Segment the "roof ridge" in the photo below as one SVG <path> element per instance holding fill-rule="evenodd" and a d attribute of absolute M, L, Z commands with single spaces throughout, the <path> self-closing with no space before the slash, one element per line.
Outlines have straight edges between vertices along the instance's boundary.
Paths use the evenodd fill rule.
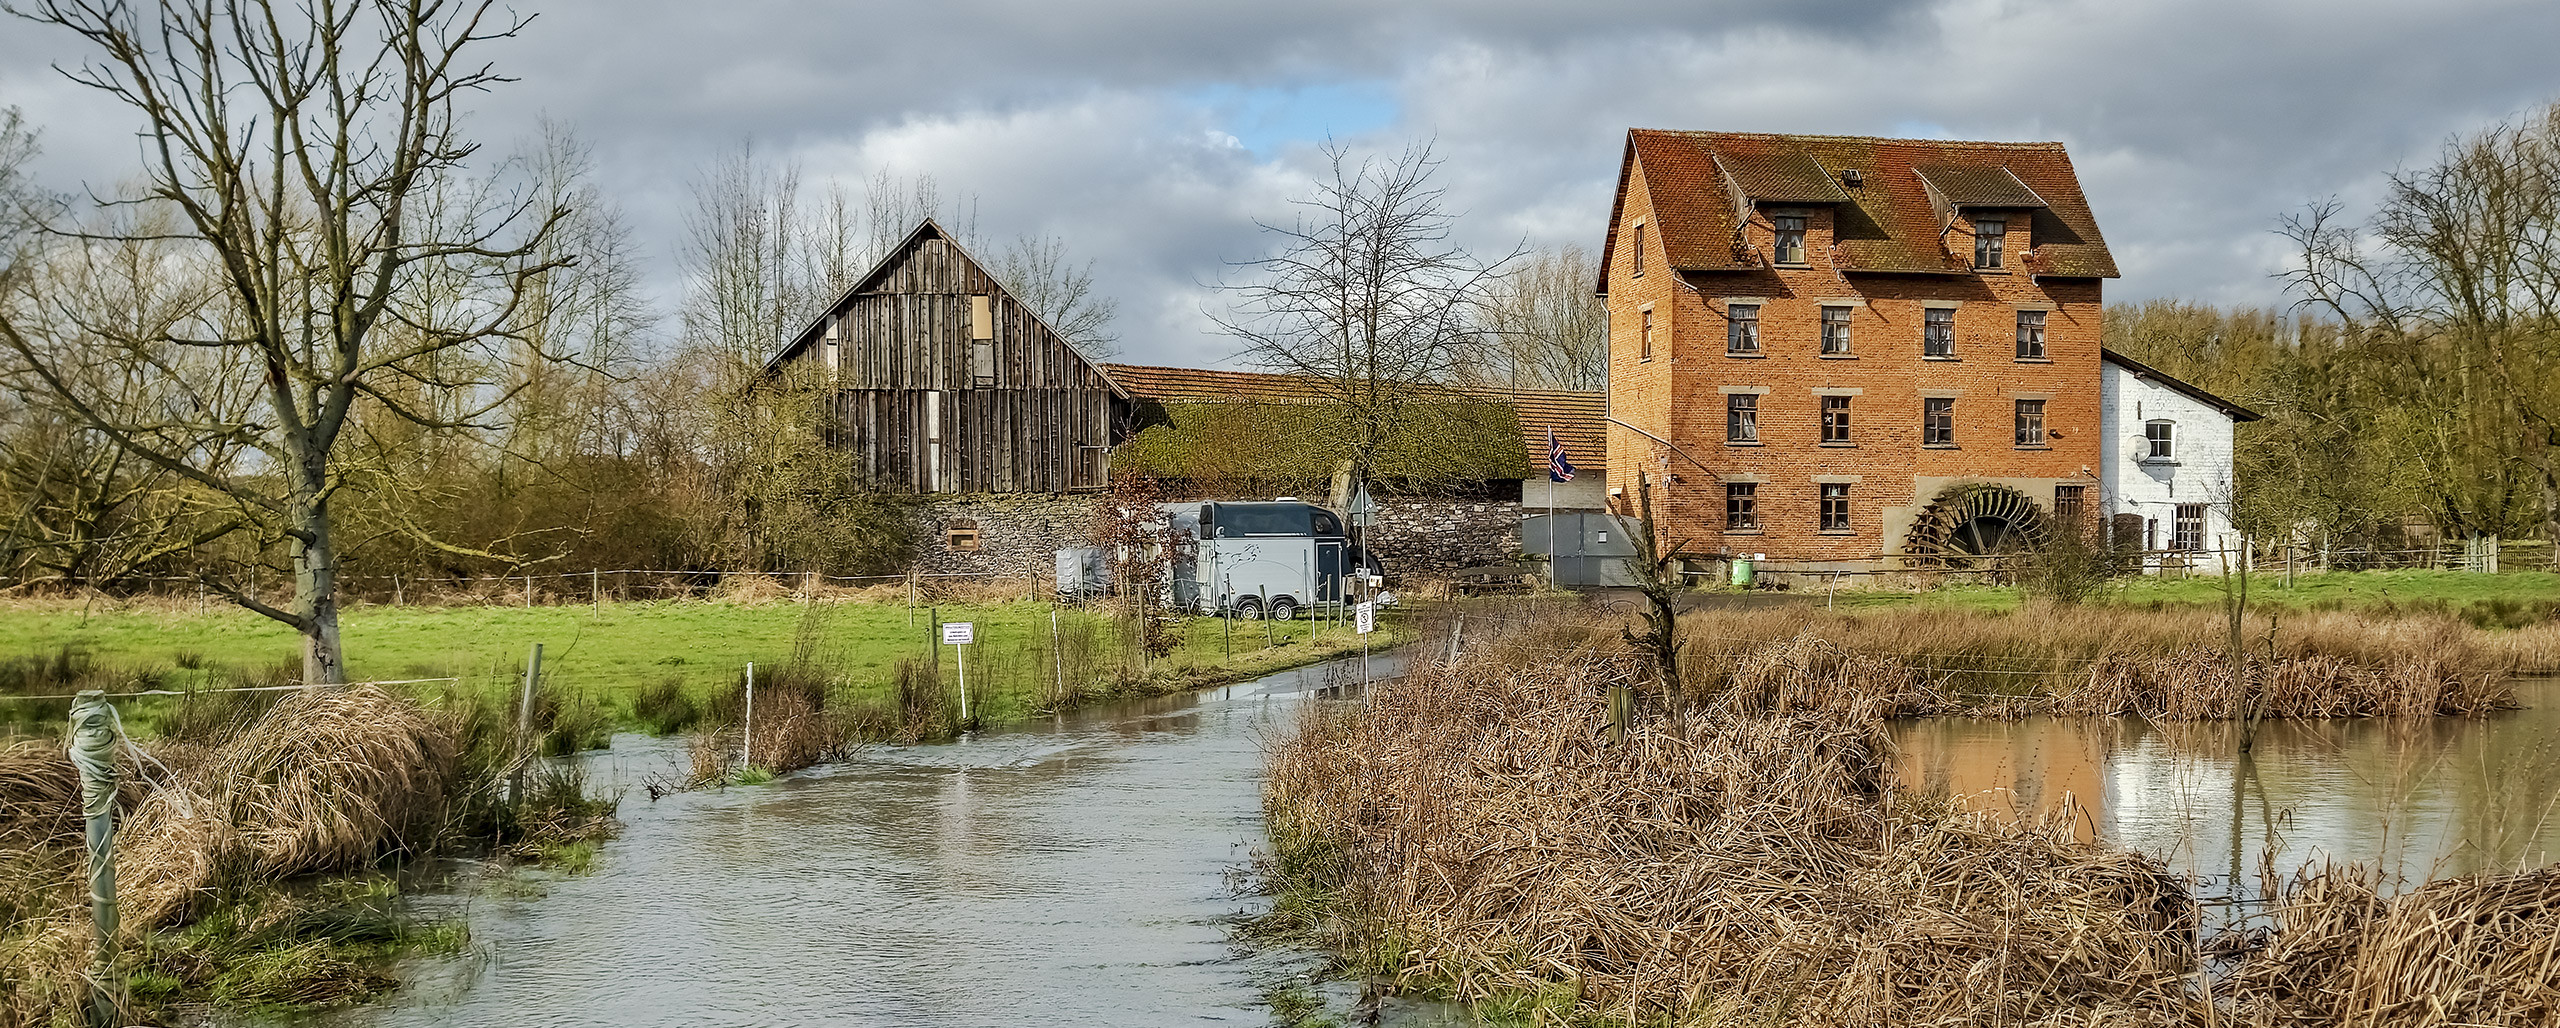
<path fill-rule="evenodd" d="M 1946 139 L 1845 134 L 1807 133 L 1782 133 L 1630 127 L 1629 132 L 1708 139 L 1713 138 L 1732 138 L 1778 140 L 1810 140 L 1931 145 L 1954 145 L 2011 149 L 2067 149 L 2067 144 L 2059 140 L 2030 141 Z"/>

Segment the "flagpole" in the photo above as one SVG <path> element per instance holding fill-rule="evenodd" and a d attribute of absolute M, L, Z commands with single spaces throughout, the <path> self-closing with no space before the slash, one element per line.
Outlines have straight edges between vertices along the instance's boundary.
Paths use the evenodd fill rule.
<path fill-rule="evenodd" d="M 1550 563 L 1550 589 L 1560 589 L 1560 584 L 1557 572 L 1559 555 L 1555 550 L 1553 487 L 1558 472 L 1557 463 L 1557 445 L 1554 431 L 1550 427 L 1550 456 L 1549 479 L 1546 489 L 1547 528 L 1549 537 Z"/>

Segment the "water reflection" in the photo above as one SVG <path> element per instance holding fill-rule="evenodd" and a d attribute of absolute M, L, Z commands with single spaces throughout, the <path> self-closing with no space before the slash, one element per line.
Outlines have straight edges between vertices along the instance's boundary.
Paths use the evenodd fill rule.
<path fill-rule="evenodd" d="M 2323 859 L 2370 862 L 2408 880 L 2552 863 L 2560 833 L 2560 686 L 2545 679 L 2519 689 L 2527 709 L 2476 719 L 2263 722 L 2252 757 L 2239 756 L 2237 725 L 2041 718 L 2010 722 L 1933 719 L 1896 725 L 1903 782 L 1957 798 L 1970 806 L 2012 814 L 2050 811 L 2068 794 L 2085 810 L 2080 834 L 2154 853 L 2209 882 L 2238 878 L 2244 892 L 2269 858 L 2279 871 Z"/>
<path fill-rule="evenodd" d="M 1226 689 L 1126 704 L 947 745 L 869 750 L 846 764 L 752 788 L 678 795 L 652 804 L 635 791 L 625 801 L 626 832 L 605 846 L 590 876 L 503 878 L 423 899 L 468 917 L 473 943 L 463 956 L 412 961 L 400 970 L 411 985 L 385 1002 L 307 1019 L 329 1025 L 930 1025 L 1268 1023 L 1267 994 L 1316 966 L 1314 955 L 1238 948 L 1229 919 L 1259 901 L 1235 896 L 1229 877 L 1263 841 L 1259 804 L 1261 740 L 1327 685 L 1319 668 Z M 625 735 L 590 767 L 597 777 L 630 783 L 684 756 L 678 743 Z M 1437 1023 L 1447 1012 L 1410 1004 L 1389 1012 L 1405 1024 Z"/>

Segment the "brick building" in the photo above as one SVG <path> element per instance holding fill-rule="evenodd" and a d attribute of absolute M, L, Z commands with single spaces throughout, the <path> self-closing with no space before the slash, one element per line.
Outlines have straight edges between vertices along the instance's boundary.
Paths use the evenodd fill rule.
<path fill-rule="evenodd" d="M 2057 145 L 1640 130 L 1627 137 L 1598 283 L 1611 315 L 1609 481 L 1623 511 L 1647 488 L 1664 536 L 1703 552 L 1764 553 L 1774 570 L 1848 570 L 1933 563 L 2017 545 L 2045 533 L 2054 511 L 2102 512 L 2101 282 L 2118 275 L 2064 149 Z"/>

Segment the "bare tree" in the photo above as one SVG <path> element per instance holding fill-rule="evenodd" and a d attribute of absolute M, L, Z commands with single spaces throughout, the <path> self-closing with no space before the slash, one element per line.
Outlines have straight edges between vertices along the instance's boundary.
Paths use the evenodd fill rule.
<path fill-rule="evenodd" d="M 1446 395 L 1416 389 L 1416 385 L 1451 384 L 1467 364 L 1474 317 L 1499 271 L 1524 252 L 1519 247 L 1492 263 L 1481 261 L 1450 239 L 1455 216 L 1432 177 L 1439 164 L 1428 144 L 1413 144 L 1392 160 L 1360 157 L 1329 143 L 1329 173 L 1312 196 L 1297 201 L 1302 215 L 1290 225 L 1262 224 L 1278 241 L 1278 252 L 1249 264 L 1250 281 L 1224 284 L 1232 306 L 1211 319 L 1241 343 L 1244 356 L 1267 369 L 1306 378 L 1317 399 L 1339 408 L 1322 443 L 1348 464 L 1353 483 L 1369 481 L 1389 446 L 1416 433 L 1416 421 L 1451 411 Z"/>
<path fill-rule="evenodd" d="M 2410 452 L 2425 465 L 2429 512 L 2440 527 L 2454 534 L 2511 532 L 2528 526 L 2560 539 L 2560 105 L 2552 105 L 2523 120 L 2449 143 L 2435 165 L 2396 175 L 2372 222 L 2370 239 L 2342 223 L 2334 200 L 2285 221 L 2283 229 L 2298 251 L 2285 277 L 2304 300 L 2342 321 L 2353 340 L 2390 351 L 2394 370 L 2380 382 L 2386 406 L 2420 416 L 2405 425 Z"/>
<path fill-rule="evenodd" d="M 756 369 L 823 299 L 813 299 L 798 210 L 802 191 L 799 167 L 760 160 L 749 143 L 718 157 L 693 184 L 693 208 L 686 220 L 687 235 L 680 259 L 690 281 L 681 317 L 685 346 L 726 355 L 741 371 Z"/>
<path fill-rule="evenodd" d="M 25 345 L 49 356 L 60 378 L 95 408 L 126 412 L 216 409 L 238 418 L 255 408 L 256 385 L 216 354 L 167 348 L 160 341 L 201 329 L 214 286 L 210 270 L 169 237 L 176 225 L 166 204 L 125 207 L 108 227 L 121 239 L 50 239 L 30 249 L 0 291 L 0 321 Z M 17 503 L 18 520 L 0 538 L 0 561 L 20 584 L 56 582 L 109 585 L 195 547 L 205 526 L 205 497 L 164 468 L 145 461 L 53 397 L 14 355 L 0 354 L 0 381 L 11 397 L 0 403 L 0 492 Z M 189 456 L 201 470 L 237 474 L 245 447 L 237 439 L 212 439 L 191 448 Z M 146 363 L 118 357 L 151 352 L 159 359 Z M 224 518 L 212 517 L 213 535 L 226 534 Z"/>
<path fill-rule="evenodd" d="M 292 560 L 293 599 L 278 607 L 230 575 L 207 574 L 206 584 L 243 606 L 293 627 L 303 639 L 305 682 L 345 682 L 338 602 L 340 559 L 333 502 L 348 480 L 341 444 L 357 418 L 374 409 L 428 428 L 461 428 L 505 401 L 504 387 L 476 373 L 485 360 L 444 359 L 505 342 L 530 279 L 547 269 L 529 258 L 563 212 L 488 194 L 424 209 L 440 190 L 468 193 L 463 172 L 478 147 L 458 131 L 456 99 L 506 80 L 471 54 L 524 25 L 488 0 L 317 0 L 294 7 L 267 0 L 196 0 L 135 8 L 114 0 L 26 0 L 9 11 L 78 34 L 97 54 L 66 75 L 127 105 L 144 120 L 143 197 L 176 211 L 175 235 L 215 268 L 219 289 L 203 322 L 103 355 L 134 368 L 177 368 L 179 354 L 213 360 L 228 380 L 254 382 L 260 401 L 248 410 L 228 409 L 208 395 L 168 409 L 122 410 L 79 375 L 70 355 L 40 345 L 19 324 L 0 324 L 0 339 L 21 363 L 25 381 L 127 451 L 227 504 L 225 533 L 281 542 Z M 252 447 L 256 456 L 233 469 L 206 468 L 199 455 L 228 441 Z M 115 242 L 134 236 L 111 227 L 89 235 Z"/>
<path fill-rule="evenodd" d="M 1606 384 L 1606 306 L 1594 292 L 1596 271 L 1587 250 L 1569 244 L 1559 250 L 1537 252 L 1493 282 L 1479 319 L 1482 340 L 1468 353 L 1463 375 L 1472 383 L 1519 388 L 1601 390 Z"/>
<path fill-rule="evenodd" d="M 1090 259 L 1079 266 L 1069 255 L 1064 240 L 1044 233 L 1019 237 L 1000 256 L 995 273 L 1017 300 L 1027 305 L 1072 346 L 1091 359 L 1103 359 L 1116 354 L 1118 337 L 1108 331 L 1117 310 L 1117 300 L 1094 292 Z"/>
<path fill-rule="evenodd" d="M 54 202 L 31 182 L 25 169 L 40 151 L 35 132 L 26 125 L 21 111 L 16 106 L 0 107 L 0 275 L 6 275 L 17 262 L 17 255 L 31 240 L 33 230 L 45 220 Z"/>

